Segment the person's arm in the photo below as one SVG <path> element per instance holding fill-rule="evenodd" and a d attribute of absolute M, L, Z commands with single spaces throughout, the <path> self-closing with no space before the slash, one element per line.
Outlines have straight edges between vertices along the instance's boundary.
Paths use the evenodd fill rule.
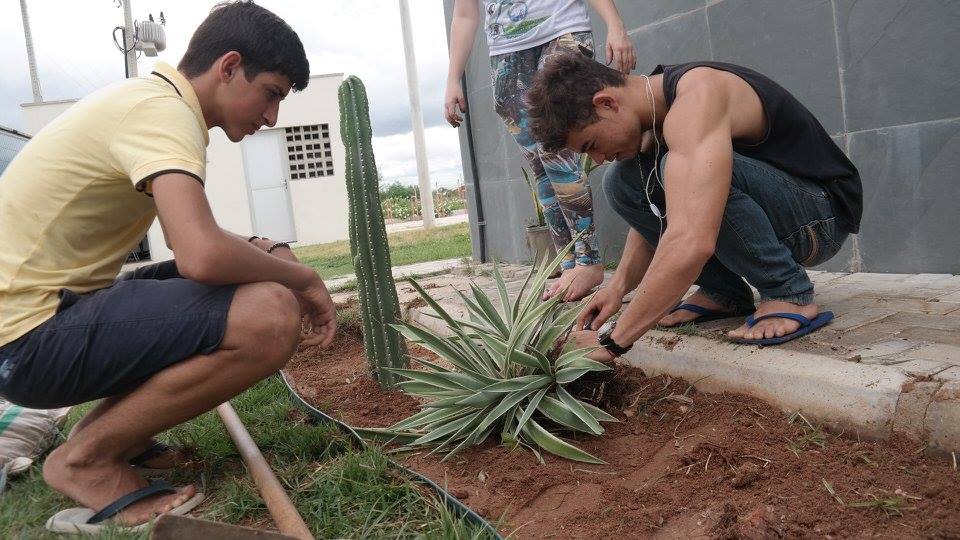
<path fill-rule="evenodd" d="M 629 37 L 613 0 L 590 0 L 590 4 L 603 20 L 607 29 L 607 41 L 605 49 L 607 64 L 626 75 L 636 67 L 636 58 L 633 44 Z"/>
<path fill-rule="evenodd" d="M 262 237 L 252 238 L 248 236 L 244 236 L 222 229 L 227 234 L 245 241 L 251 244 L 261 250 L 279 258 L 293 262 L 299 262 L 297 258 L 294 254 L 291 246 L 279 246 L 273 249 L 273 251 L 269 251 L 278 241 Z"/>
<path fill-rule="evenodd" d="M 238 236 L 227 233 L 217 225 L 201 185 L 192 177 L 179 173 L 168 173 L 153 179 L 153 193 L 158 215 L 174 253 L 178 269 L 183 277 L 212 285 L 249 283 L 263 281 L 274 281 L 294 290 L 304 289 L 319 278 L 313 270 L 307 266 L 285 261 L 267 254 Z"/>
<path fill-rule="evenodd" d="M 609 283 L 596 293 L 586 304 L 578 317 L 575 328 L 596 330 L 620 309 L 624 295 L 633 290 L 639 284 L 651 261 L 654 251 L 642 236 L 635 229 L 629 228 L 627 237 L 623 252 L 616 270 Z"/>
<path fill-rule="evenodd" d="M 654 251 L 641 234 L 634 229 L 630 227 L 626 240 L 621 260 L 608 286 L 618 291 L 621 297 L 631 291 L 638 286 L 648 269 L 654 255 Z"/>
<path fill-rule="evenodd" d="M 453 127 L 458 127 L 463 119 L 458 110 L 466 112 L 467 106 L 460 80 L 461 81 L 472 46 L 475 34 L 480 18 L 479 8 L 477 0 L 456 0 L 450 29 L 448 74 L 444 102 L 444 116 Z"/>
<path fill-rule="evenodd" d="M 267 253 L 244 238 L 225 231 L 218 226 L 212 214 L 202 186 L 192 177 L 182 173 L 166 173 L 152 180 L 152 191 L 158 215 L 174 254 L 178 270 L 186 278 L 211 285 L 240 284 L 268 281 L 277 282 L 294 291 L 300 303 L 308 333 L 301 342 L 303 346 L 328 345 L 332 342 L 336 327 L 335 307 L 323 281 L 312 268 Z"/>
<path fill-rule="evenodd" d="M 731 183 L 733 157 L 729 89 L 724 85 L 710 84 L 712 75 L 708 72 L 690 72 L 679 82 L 677 95 L 663 126 L 665 141 L 670 149 L 664 169 L 668 224 L 648 269 L 641 281 L 635 297 L 618 321 L 611 337 L 618 345 L 627 346 L 635 342 L 658 321 L 691 286 L 714 251 Z"/>

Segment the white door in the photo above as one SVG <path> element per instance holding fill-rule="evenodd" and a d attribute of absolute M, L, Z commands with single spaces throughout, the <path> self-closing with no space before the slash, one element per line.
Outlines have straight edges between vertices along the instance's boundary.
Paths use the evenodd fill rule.
<path fill-rule="evenodd" d="M 288 185 L 288 176 L 285 168 L 286 160 L 283 154 L 284 146 L 283 130 L 258 131 L 242 141 L 243 158 L 250 202 L 253 234 L 279 241 L 292 242 L 297 240 Z"/>

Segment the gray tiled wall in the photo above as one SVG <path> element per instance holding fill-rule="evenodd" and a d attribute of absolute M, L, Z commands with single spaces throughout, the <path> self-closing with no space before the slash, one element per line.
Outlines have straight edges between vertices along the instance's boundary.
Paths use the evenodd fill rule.
<path fill-rule="evenodd" d="M 859 168 L 863 179 L 865 212 L 860 235 L 847 241 L 841 253 L 823 267 L 836 270 L 854 269 L 882 272 L 931 272 L 960 273 L 960 243 L 952 233 L 960 200 L 960 33 L 960 0 L 615 0 L 638 53 L 637 72 L 648 71 L 657 64 L 706 59 L 731 62 L 757 69 L 786 87 L 812 111 Z M 487 48 L 479 31 L 466 76 L 472 123 L 470 133 L 460 130 L 474 235 L 474 257 L 480 257 L 475 186 L 479 183 L 484 213 L 486 257 L 514 261 L 530 259 L 523 238 L 523 226 L 534 214 L 520 171 L 523 162 L 513 142 L 493 110 Z M 602 255 L 610 261 L 619 257 L 627 227 L 608 207 L 599 189 L 603 167 L 591 176 Z M 599 55 L 602 59 L 605 28 L 596 15 L 593 25 Z M 471 166 L 468 136 L 473 138 L 476 174 Z M 448 27 L 454 0 L 444 0 Z"/>

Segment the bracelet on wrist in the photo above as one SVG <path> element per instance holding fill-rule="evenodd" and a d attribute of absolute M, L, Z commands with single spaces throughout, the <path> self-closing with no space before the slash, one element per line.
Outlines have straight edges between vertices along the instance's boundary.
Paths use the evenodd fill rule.
<path fill-rule="evenodd" d="M 289 244 L 285 242 L 277 242 L 272 245 L 267 249 L 267 253 L 271 253 L 276 249 L 281 247 L 290 248 Z"/>
<path fill-rule="evenodd" d="M 254 235 L 252 235 L 247 239 L 248 243 L 253 243 L 254 239 L 255 240 L 261 239 L 261 237 Z"/>

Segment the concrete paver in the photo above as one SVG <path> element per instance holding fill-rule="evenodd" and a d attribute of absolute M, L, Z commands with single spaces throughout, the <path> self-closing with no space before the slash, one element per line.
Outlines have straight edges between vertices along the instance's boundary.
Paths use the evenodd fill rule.
<path fill-rule="evenodd" d="M 902 281 L 902 283 L 909 284 L 931 284 L 940 282 L 953 277 L 953 274 L 944 274 L 922 273 L 920 274 L 915 274 L 911 275 Z"/>
<path fill-rule="evenodd" d="M 843 312 L 836 314 L 836 318 L 831 324 L 829 328 L 838 331 L 855 329 L 882 320 L 895 314 L 895 312 L 889 309 L 879 308 L 863 308 Z M 828 306 L 833 309 L 833 305 Z"/>
<path fill-rule="evenodd" d="M 960 291 L 956 291 L 936 298 L 941 302 L 945 302 L 960 303 Z"/>
<path fill-rule="evenodd" d="M 916 359 L 937 360 L 951 365 L 960 366 L 960 346 L 953 345 L 942 343 L 929 343 L 909 352 L 908 356 Z"/>
<path fill-rule="evenodd" d="M 431 261 L 396 267 L 392 268 L 392 273 L 395 279 L 407 276 L 417 276 L 433 274 L 448 271 L 461 265 L 462 263 L 461 259 L 456 258 L 435 261 Z M 355 274 L 350 274 L 345 276 L 325 280 L 326 286 L 330 289 L 335 289 L 356 280 Z"/>
<path fill-rule="evenodd" d="M 911 359 L 908 355 L 903 361 L 889 365 L 894 365 L 909 376 L 916 378 L 932 378 L 955 366 L 951 364 L 935 360 Z"/>
<path fill-rule="evenodd" d="M 866 347 L 855 350 L 854 354 L 860 357 L 861 361 L 865 362 L 872 359 L 880 359 L 895 356 L 910 350 L 918 348 L 925 344 L 904 340 L 892 340 L 872 344 Z"/>

